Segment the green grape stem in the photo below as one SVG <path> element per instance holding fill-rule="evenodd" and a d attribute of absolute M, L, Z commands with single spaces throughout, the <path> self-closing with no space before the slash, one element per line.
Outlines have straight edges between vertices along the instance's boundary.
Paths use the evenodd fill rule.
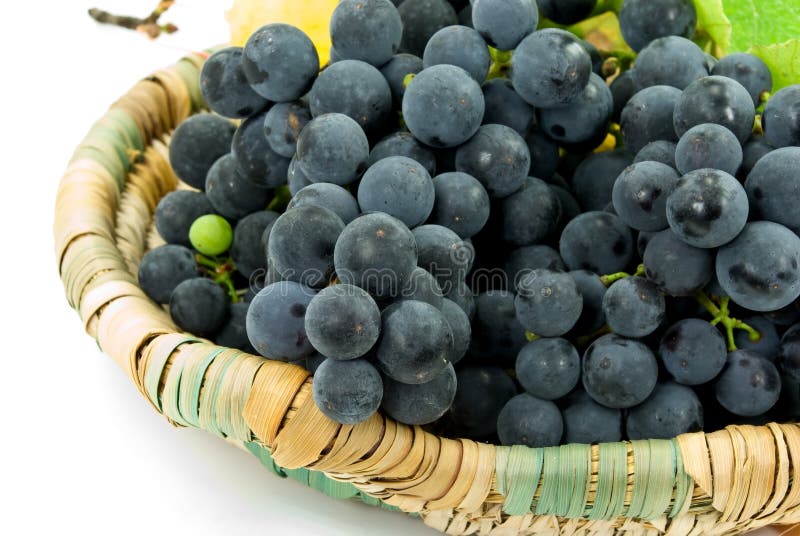
<path fill-rule="evenodd" d="M 224 287 L 230 298 L 232 303 L 237 303 L 242 300 L 235 287 L 231 278 L 231 274 L 237 269 L 231 258 L 212 258 L 196 252 L 195 259 L 198 265 L 202 267 L 201 271 L 216 283 Z"/>
<path fill-rule="evenodd" d="M 541 338 L 540 336 L 535 334 L 535 333 L 529 331 L 525 331 L 525 336 L 528 341 L 528 342 L 532 342 Z"/>
<path fill-rule="evenodd" d="M 512 51 L 502 51 L 492 47 L 488 47 L 490 55 L 492 61 L 489 72 L 487 76 L 487 80 L 506 77 L 511 65 L 512 55 Z"/>
<path fill-rule="evenodd" d="M 230 298 L 232 303 L 238 303 L 240 299 L 239 295 L 232 281 L 229 273 L 225 273 L 218 276 L 214 279 L 215 282 L 223 286 L 227 292 Z"/>
<path fill-rule="evenodd" d="M 512 55 L 512 51 L 504 51 L 496 49 L 492 47 L 487 47 L 489 48 L 490 56 L 494 63 L 505 66 L 511 64 Z"/>
<path fill-rule="evenodd" d="M 739 329 L 747 332 L 750 341 L 757 342 L 761 339 L 761 334 L 756 330 L 747 324 L 737 319 L 730 316 L 729 306 L 730 302 L 730 297 L 719 298 L 719 307 L 704 291 L 697 291 L 694 296 L 697 302 L 709 312 L 713 317 L 710 323 L 715 326 L 720 325 L 724 326 L 729 351 L 734 351 L 738 349 L 735 343 L 734 330 Z"/>
<path fill-rule="evenodd" d="M 491 80 L 497 78 L 507 78 L 508 67 L 494 62 L 492 62 L 489 72 L 487 76 L 487 80 Z"/>
<path fill-rule="evenodd" d="M 410 85 L 411 81 L 415 78 L 416 74 L 414 73 L 408 73 L 403 79 L 403 88 L 405 89 Z"/>
<path fill-rule="evenodd" d="M 765 90 L 759 94 L 757 103 L 756 104 L 756 114 L 759 119 L 756 124 L 759 128 L 762 127 L 761 122 L 762 122 L 763 114 L 765 108 L 772 95 L 769 91 Z"/>
<path fill-rule="evenodd" d="M 605 275 L 601 276 L 601 280 L 603 284 L 607 287 L 611 286 L 616 281 L 630 277 L 639 277 L 644 276 L 646 272 L 644 264 L 640 264 L 634 274 L 630 274 L 626 272 L 619 272 Z"/>

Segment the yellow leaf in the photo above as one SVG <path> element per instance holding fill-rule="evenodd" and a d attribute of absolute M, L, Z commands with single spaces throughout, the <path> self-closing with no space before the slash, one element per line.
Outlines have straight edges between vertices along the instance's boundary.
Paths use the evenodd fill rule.
<path fill-rule="evenodd" d="M 617 53 L 632 54 L 632 51 L 623 38 L 620 30 L 618 17 L 614 12 L 608 11 L 596 16 L 595 16 L 569 27 L 568 30 L 589 42 L 593 45 L 600 51 L 606 53 Z"/>
<path fill-rule="evenodd" d="M 226 18 L 230 27 L 231 37 L 230 41 L 232 45 L 243 46 L 251 34 L 260 27 L 269 23 L 281 22 L 295 26 L 304 31 L 314 43 L 318 52 L 321 66 L 328 62 L 331 45 L 329 31 L 329 20 L 339 0 L 234 0 L 231 9 L 226 12 Z"/>

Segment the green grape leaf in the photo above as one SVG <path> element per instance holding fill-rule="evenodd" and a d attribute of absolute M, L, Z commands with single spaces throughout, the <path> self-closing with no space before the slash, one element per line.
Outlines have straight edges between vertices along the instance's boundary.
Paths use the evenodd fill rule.
<path fill-rule="evenodd" d="M 723 7 L 723 0 L 695 0 L 695 5 L 698 21 L 698 28 L 697 37 L 699 41 L 710 40 L 712 44 L 711 50 L 718 56 L 724 55 L 730 46 L 731 40 L 732 28 L 731 21 L 729 20 Z M 749 0 L 727 0 L 730 1 L 739 1 L 746 2 Z"/>
<path fill-rule="evenodd" d="M 731 24 L 731 39 L 729 52 L 744 52 L 754 46 L 783 43 L 800 35 L 800 12 L 798 12 L 796 0 L 771 0 L 767 1 L 751 0 L 723 0 L 725 12 Z M 705 3 L 705 0 L 697 0 L 697 4 Z"/>
<path fill-rule="evenodd" d="M 698 18 L 698 29 L 695 40 L 702 46 L 719 57 L 731 53 L 748 51 L 761 58 L 772 70 L 774 82 L 773 91 L 790 84 L 800 83 L 800 42 L 797 38 L 800 34 L 800 13 L 796 6 L 796 0 L 694 0 Z"/>
<path fill-rule="evenodd" d="M 781 88 L 786 86 L 800 83 L 800 39 L 792 39 L 783 43 L 768 45 L 757 45 L 750 48 L 749 52 L 755 55 L 764 61 L 770 69 L 773 77 L 773 92 Z"/>

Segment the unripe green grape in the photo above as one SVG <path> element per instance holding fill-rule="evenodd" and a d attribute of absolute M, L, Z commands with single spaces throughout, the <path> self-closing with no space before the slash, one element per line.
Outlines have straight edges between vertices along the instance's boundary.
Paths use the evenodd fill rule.
<path fill-rule="evenodd" d="M 214 256 L 219 255 L 227 251 L 231 246 L 233 238 L 233 231 L 231 226 L 226 219 L 218 215 L 209 214 L 200 217 L 194 221 L 190 228 L 189 235 L 190 242 L 195 249 L 202 254 L 210 256 Z"/>

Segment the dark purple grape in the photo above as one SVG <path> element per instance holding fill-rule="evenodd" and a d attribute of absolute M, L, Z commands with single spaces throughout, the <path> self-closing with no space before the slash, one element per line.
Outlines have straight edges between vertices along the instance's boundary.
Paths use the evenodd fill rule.
<path fill-rule="evenodd" d="M 615 215 L 605 212 L 594 211 L 584 213 L 571 221 L 565 228 L 561 236 L 559 245 L 561 257 L 570 270 L 587 270 L 600 274 L 608 274 L 624 271 L 632 260 L 635 252 L 635 246 L 631 230 Z"/>
<path fill-rule="evenodd" d="M 178 284 L 172 292 L 169 299 L 170 315 L 179 328 L 190 333 L 203 337 L 208 337 L 213 335 L 223 327 L 228 317 L 229 298 L 219 285 L 209 279 L 201 277 L 189 278 Z"/>
<path fill-rule="evenodd" d="M 380 374 L 372 364 L 363 359 L 342 361 L 328 358 L 319 365 L 314 374 L 314 381 L 312 389 L 313 398 L 318 408 L 328 417 L 342 424 L 350 425 L 365 421 L 379 409 L 383 395 L 383 386 Z"/>
<path fill-rule="evenodd" d="M 682 434 L 703 431 L 703 407 L 697 396 L 692 389 L 672 382 L 657 385 L 651 396 L 641 404 L 629 410 L 626 420 L 626 430 L 629 440 L 650 439 L 670 439 Z"/>
<path fill-rule="evenodd" d="M 517 394 L 517 389 L 513 381 L 503 369 L 495 366 L 483 366 L 462 368 L 457 371 L 457 391 L 450 411 L 447 417 L 456 435 L 476 438 L 486 438 L 496 433 L 498 416 L 508 400 Z"/>
<path fill-rule="evenodd" d="M 191 116 L 182 122 L 173 132 L 169 148 L 169 161 L 177 177 L 189 185 L 200 190 L 205 190 L 207 172 L 219 158 L 229 153 L 231 149 L 231 144 L 236 128 L 234 124 L 225 118 L 209 113 L 202 113 Z"/>
<path fill-rule="evenodd" d="M 669 226 L 667 219 L 666 209 L 667 199 L 677 185 L 679 176 L 674 169 L 662 163 L 651 161 L 644 161 L 630 166 L 623 171 L 617 179 L 612 190 L 612 201 L 616 212 L 625 223 L 636 230 L 647 231 L 659 231 L 665 229 Z"/>
<path fill-rule="evenodd" d="M 255 92 L 251 87 L 245 75 L 242 64 L 243 52 L 242 47 L 226 47 L 212 54 L 203 65 L 200 76 L 200 91 L 209 108 L 218 114 L 230 118 L 243 119 L 255 113 L 268 106 L 269 101 Z"/>
<path fill-rule="evenodd" d="M 559 445 L 563 432 L 563 422 L 561 414 L 558 408 L 553 402 L 536 398 L 528 394 L 520 394 L 509 400 L 500 412 L 497 423 L 497 432 L 502 445 L 525 445 L 529 447 L 547 447 Z"/>
<path fill-rule="evenodd" d="M 665 318 L 666 306 L 664 298 L 654 283 L 645 278 L 639 277 L 629 277 L 617 281 L 610 286 L 603 299 L 603 310 L 609 327 L 617 334 L 628 337 L 639 338 L 649 335 L 655 331 Z"/>
<path fill-rule="evenodd" d="M 694 318 L 688 318 L 679 321 L 668 328 L 660 342 L 659 354 L 667 370 L 678 383 L 689 385 L 698 385 L 706 383 L 714 379 L 725 366 L 727 355 L 725 340 L 719 330 L 707 321 Z"/>
<path fill-rule="evenodd" d="M 739 416 L 751 417 L 763 414 L 773 407 L 778 400 L 781 388 L 781 379 L 777 369 L 771 362 L 748 350 L 739 350 L 729 354 L 726 366 L 714 385 L 717 400 L 727 411 Z"/>
<path fill-rule="evenodd" d="M 314 296 L 307 308 L 305 319 L 305 328 L 309 340 L 318 352 L 332 359 L 347 360 L 363 356 L 371 349 L 378 339 L 380 333 L 381 313 L 373 298 L 365 291 L 352 285 L 339 284 L 327 287 Z"/>
<path fill-rule="evenodd" d="M 568 397 L 562 411 L 564 426 L 564 442 L 569 444 L 576 443 L 588 444 L 610 442 L 619 442 L 622 438 L 622 412 L 617 409 L 608 408 L 595 402 L 583 389 L 579 389 Z"/>
<path fill-rule="evenodd" d="M 574 279 L 567 272 L 558 272 L 542 269 L 532 271 L 520 281 L 515 299 L 515 306 L 517 318 L 522 326 L 526 329 L 542 337 L 555 337 L 565 334 L 574 326 L 581 314 L 583 303 L 582 297 L 578 290 Z"/>
<path fill-rule="evenodd" d="M 597 339 L 585 352 L 582 365 L 582 381 L 587 393 L 598 403 L 611 408 L 630 408 L 643 402 L 652 392 L 656 384 L 658 375 L 658 365 L 650 349 L 641 342 L 610 334 Z"/>
<path fill-rule="evenodd" d="M 184 246 L 167 244 L 148 251 L 143 257 L 138 268 L 138 281 L 139 285 L 146 295 L 160 304 L 167 304 L 174 289 L 183 281 L 194 278 L 198 275 L 198 268 L 193 251 Z"/>
<path fill-rule="evenodd" d="M 285 281 L 271 284 L 262 289 L 252 300 L 247 313 L 246 326 L 248 337 L 254 348 L 262 355 L 270 359 L 282 361 L 295 361 L 311 354 L 314 350 L 305 332 L 305 315 L 307 307 L 314 295 L 313 289 L 294 282 Z"/>
<path fill-rule="evenodd" d="M 345 227 L 341 219 L 330 210 L 313 205 L 306 205 L 288 210 L 274 222 L 269 238 L 267 253 L 268 263 L 284 280 L 297 282 L 316 288 L 326 286 L 334 274 L 334 248 Z"/>
<path fill-rule="evenodd" d="M 375 348 L 375 355 L 379 366 L 383 373 L 395 380 L 403 383 L 414 384 L 426 383 L 432 380 L 446 368 L 453 346 L 453 333 L 446 319 L 439 310 L 429 304 L 413 300 L 403 300 L 391 305 L 382 312 L 381 336 Z"/>
<path fill-rule="evenodd" d="M 399 422 L 410 425 L 422 425 L 431 423 L 439 418 L 449 410 L 454 400 L 457 389 L 457 377 L 452 364 L 448 364 L 445 370 L 428 382 L 420 384 L 407 384 L 396 381 L 387 376 L 383 376 L 383 397 L 382 408 L 387 415 Z"/>
<path fill-rule="evenodd" d="M 580 378 L 580 357 L 574 346 L 567 340 L 560 338 L 542 338 L 527 344 L 520 352 L 517 358 L 515 369 L 518 380 L 528 394 L 544 400 L 554 400 L 568 394 L 577 384 Z"/>
<path fill-rule="evenodd" d="M 644 252 L 643 259 L 646 270 L 647 277 L 663 291 L 671 296 L 688 296 L 705 286 L 714 277 L 714 258 L 712 250 L 694 247 L 687 244 L 682 240 L 669 228 L 651 237 Z"/>
<path fill-rule="evenodd" d="M 413 234 L 401 221 L 384 213 L 373 213 L 357 218 L 347 225 L 336 242 L 333 255 L 336 274 L 341 281 L 361 287 L 377 298 L 396 297 L 417 266 L 418 256 L 417 245 Z"/>

